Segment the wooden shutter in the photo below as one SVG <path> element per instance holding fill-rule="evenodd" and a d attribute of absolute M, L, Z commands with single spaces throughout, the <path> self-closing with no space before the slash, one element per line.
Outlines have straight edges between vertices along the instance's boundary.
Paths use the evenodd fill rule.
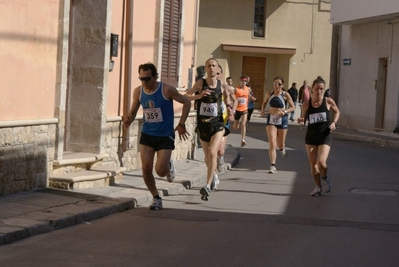
<path fill-rule="evenodd" d="M 181 12 L 181 0 L 165 0 L 164 19 L 163 37 L 162 56 L 162 62 L 161 81 L 176 86 L 178 85 L 179 55 L 180 34 Z"/>

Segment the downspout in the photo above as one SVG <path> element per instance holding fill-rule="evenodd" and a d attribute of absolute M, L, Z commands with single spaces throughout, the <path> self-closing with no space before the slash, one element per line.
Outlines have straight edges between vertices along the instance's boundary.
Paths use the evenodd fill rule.
<path fill-rule="evenodd" d="M 126 36 L 125 46 L 124 67 L 124 92 L 123 90 L 124 95 L 123 102 L 123 118 L 126 118 L 130 110 L 131 102 L 131 87 L 132 81 L 131 77 L 132 65 L 132 48 L 133 40 L 132 42 L 133 34 L 133 0 L 126 0 L 126 32 L 125 30 Z M 127 130 L 123 129 L 122 136 L 122 151 L 124 152 L 128 150 L 129 146 L 129 127 Z"/>
<path fill-rule="evenodd" d="M 331 89 L 330 93 L 332 98 L 338 103 L 339 93 L 339 73 L 340 65 L 339 67 L 340 62 L 339 58 L 340 58 L 340 25 L 333 25 L 332 28 L 332 38 L 331 49 L 330 70 L 330 79 Z"/>
<path fill-rule="evenodd" d="M 193 52 L 192 60 L 191 65 L 191 71 L 193 74 L 188 84 L 188 90 L 191 89 L 192 85 L 192 79 L 194 75 L 194 70 L 197 60 L 197 42 L 199 13 L 199 10 L 200 0 L 197 0 L 196 3 L 195 15 L 194 32 Z M 197 135 L 195 134 L 192 138 L 191 154 L 189 158 L 194 159 L 196 158 L 196 154 L 197 142 L 200 139 L 197 139 Z"/>
<path fill-rule="evenodd" d="M 318 5 L 314 2 L 317 0 L 313 0 L 312 15 L 311 33 L 310 40 L 310 47 L 309 52 L 305 52 L 301 61 L 304 62 L 305 60 L 306 55 L 311 55 L 313 54 L 314 46 L 314 35 L 316 23 L 315 21 L 316 19 L 316 14 L 317 10 L 316 5 Z"/>

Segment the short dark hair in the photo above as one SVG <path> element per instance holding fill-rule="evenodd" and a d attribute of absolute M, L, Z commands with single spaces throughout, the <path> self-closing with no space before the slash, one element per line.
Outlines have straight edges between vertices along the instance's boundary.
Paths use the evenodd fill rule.
<path fill-rule="evenodd" d="M 140 64 L 138 68 L 138 70 L 139 74 L 142 69 L 144 71 L 151 70 L 152 77 L 157 77 L 158 75 L 157 70 L 154 64 L 150 62 L 147 62 L 149 63 Z"/>
<path fill-rule="evenodd" d="M 230 76 L 226 78 L 226 81 L 230 79 L 232 80 L 232 76 L 231 78 Z"/>

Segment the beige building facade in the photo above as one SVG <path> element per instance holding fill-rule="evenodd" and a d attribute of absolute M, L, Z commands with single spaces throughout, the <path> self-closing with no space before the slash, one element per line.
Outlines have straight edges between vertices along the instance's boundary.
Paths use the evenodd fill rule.
<path fill-rule="evenodd" d="M 183 92 L 192 82 L 196 56 L 196 42 L 199 1 L 189 0 L 137 0 L 87 0 L 83 1 L 71 0 L 0 0 L 2 22 L 0 26 L 0 57 L 4 67 L 0 73 L 0 161 L 0 195 L 13 193 L 51 186 L 67 189 L 102 186 L 119 179 L 122 171 L 141 167 L 138 139 L 142 124 L 141 113 L 127 132 L 122 129 L 122 119 L 130 107 L 133 88 L 141 84 L 137 77 L 139 64 L 152 61 L 158 68 L 159 80 L 171 83 Z M 177 139 L 175 150 L 172 155 L 175 159 L 188 158 L 192 149 L 191 140 L 184 142 Z M 187 127 L 193 137 L 195 120 L 192 113 L 187 122 Z M 177 120 L 182 106 L 175 105 Z"/>
<path fill-rule="evenodd" d="M 387 133 L 399 132 L 399 6 L 397 1 L 389 0 L 373 1 L 351 0 L 353 1 L 335 0 L 332 3 L 331 22 L 337 27 L 339 36 L 338 69 L 338 103 L 341 113 L 340 126 L 361 130 L 385 132 Z"/>
<path fill-rule="evenodd" d="M 236 86 L 241 75 L 250 76 L 251 86 L 257 97 L 255 108 L 259 108 L 266 91 L 272 90 L 273 79 L 277 76 L 282 76 L 285 81 L 284 88 L 288 90 L 295 81 L 299 88 L 304 80 L 308 80 L 310 84 L 317 76 L 321 76 L 329 83 L 330 74 L 331 40 L 332 27 L 330 23 L 330 1 L 308 0 L 303 1 L 265 0 L 230 0 L 226 8 L 226 1 L 201 0 L 199 16 L 198 33 L 198 56 L 197 61 L 199 65 L 204 64 L 207 59 L 211 57 L 217 58 L 224 70 L 224 77 L 231 76 Z"/>

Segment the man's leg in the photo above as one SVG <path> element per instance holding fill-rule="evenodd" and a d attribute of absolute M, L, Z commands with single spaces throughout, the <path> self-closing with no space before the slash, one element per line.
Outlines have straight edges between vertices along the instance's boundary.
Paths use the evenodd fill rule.
<path fill-rule="evenodd" d="M 140 153 L 142 164 L 142 172 L 144 181 L 148 189 L 152 195 L 154 197 L 158 195 L 158 192 L 153 174 L 153 164 L 154 160 L 155 152 L 153 148 L 145 145 L 140 145 Z"/>

